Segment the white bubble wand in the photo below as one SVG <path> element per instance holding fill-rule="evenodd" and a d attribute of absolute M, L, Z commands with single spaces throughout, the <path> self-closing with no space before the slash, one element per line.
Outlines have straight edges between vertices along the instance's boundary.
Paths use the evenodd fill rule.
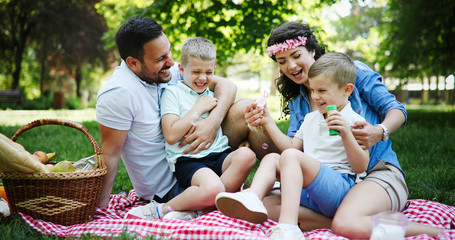
<path fill-rule="evenodd" d="M 266 104 L 266 100 L 269 95 L 269 92 L 266 90 L 263 91 L 263 96 L 256 99 L 257 106 L 260 107 L 264 107 Z M 262 147 L 264 150 L 268 148 L 268 147 L 267 143 L 263 143 Z M 256 130 L 260 130 L 259 129 L 263 131 L 263 127 L 261 126 L 255 128 Z"/>

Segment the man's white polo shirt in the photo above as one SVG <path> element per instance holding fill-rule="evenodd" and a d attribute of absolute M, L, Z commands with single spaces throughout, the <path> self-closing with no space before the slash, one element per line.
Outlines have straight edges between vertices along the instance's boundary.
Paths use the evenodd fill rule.
<path fill-rule="evenodd" d="M 144 82 L 132 72 L 123 60 L 121 65 L 117 67 L 107 83 L 99 90 L 97 96 L 96 113 L 98 123 L 110 128 L 129 131 L 123 147 L 121 156 L 125 165 L 132 183 L 135 189 L 137 196 L 151 200 L 155 194 L 162 198 L 169 191 L 176 182 L 172 172 L 170 170 L 166 159 L 165 142 L 160 124 L 160 116 L 159 99 L 162 91 L 169 84 L 175 84 L 180 76 L 176 63 L 171 69 L 172 79 L 168 84 L 151 85 Z"/>

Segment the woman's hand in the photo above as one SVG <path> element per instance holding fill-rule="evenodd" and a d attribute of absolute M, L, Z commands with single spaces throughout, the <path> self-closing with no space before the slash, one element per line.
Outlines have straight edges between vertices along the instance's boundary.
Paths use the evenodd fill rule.
<path fill-rule="evenodd" d="M 364 150 L 369 148 L 378 142 L 382 140 L 383 129 L 379 127 L 376 127 L 365 121 L 358 121 L 354 123 L 355 124 L 351 127 L 351 131 L 356 139 L 358 143 Z"/>

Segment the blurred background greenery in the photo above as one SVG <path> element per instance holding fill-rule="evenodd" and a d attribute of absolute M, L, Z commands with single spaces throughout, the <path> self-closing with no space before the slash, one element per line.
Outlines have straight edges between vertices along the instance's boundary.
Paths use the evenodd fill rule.
<path fill-rule="evenodd" d="M 287 0 L 283 1 L 269 0 L 254 1 L 236 0 L 199 0 L 183 1 L 161 0 L 148 1 L 144 0 L 0 0 L 0 38 L 0 90 L 19 89 L 22 99 L 18 102 L 5 102 L 0 99 L 0 109 L 82 109 L 94 106 L 98 89 L 106 82 L 109 75 L 120 61 L 115 45 L 114 35 L 123 22 L 135 15 L 153 17 L 160 23 L 172 44 L 173 58 L 179 62 L 180 45 L 187 37 L 202 36 L 214 42 L 218 49 L 217 74 L 234 80 L 239 87 L 241 97 L 246 92 L 260 95 L 263 89 L 269 89 L 272 95 L 276 95 L 273 82 L 278 73 L 278 68 L 265 52 L 267 39 L 272 29 L 286 21 L 296 21 L 309 23 L 319 40 L 328 50 L 345 52 L 353 58 L 363 61 L 384 76 L 384 82 L 403 102 L 415 104 L 454 104 L 453 77 L 455 60 L 455 0 L 439 0 L 437 4 L 424 0 Z"/>

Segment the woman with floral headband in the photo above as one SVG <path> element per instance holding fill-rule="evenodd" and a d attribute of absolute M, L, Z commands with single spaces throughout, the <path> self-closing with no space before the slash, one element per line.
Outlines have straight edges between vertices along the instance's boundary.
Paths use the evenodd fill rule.
<path fill-rule="evenodd" d="M 395 98 L 382 83 L 382 77 L 362 62 L 355 61 L 357 76 L 352 93 L 349 98 L 352 109 L 365 118 L 366 121 L 359 121 L 352 126 L 351 130 L 358 143 L 364 149 L 369 149 L 370 160 L 367 169 L 367 176 L 350 190 L 344 198 L 333 219 L 300 206 L 298 223 L 301 229 L 306 231 L 321 228 L 331 228 L 334 233 L 351 238 L 369 238 L 372 229 L 371 216 L 382 211 L 400 211 L 404 209 L 407 201 L 408 191 L 405 181 L 405 176 L 388 139 L 389 135 L 399 129 L 406 121 L 407 113 L 402 103 L 398 102 Z M 317 104 L 311 97 L 308 80 L 308 72 L 313 63 L 325 53 L 325 49 L 319 44 L 313 32 L 307 24 L 292 22 L 288 22 L 273 30 L 268 40 L 267 54 L 279 64 L 281 75 L 276 81 L 277 87 L 283 98 L 283 113 L 290 116 L 290 124 L 287 135 L 293 138 L 302 123 L 305 115 L 317 109 Z M 244 211 L 231 213 L 232 216 L 245 219 L 263 219 L 265 215 L 274 220 L 278 220 L 281 202 L 280 195 L 266 196 L 269 191 L 259 191 L 249 190 L 264 201 L 267 211 L 260 207 L 260 201 L 253 201 L 254 197 L 249 197 L 247 201 L 242 197 L 232 197 L 236 206 L 242 207 Z M 245 109 L 245 118 L 250 126 L 259 126 L 265 121 L 274 123 L 266 107 L 258 107 L 257 103 L 253 102 Z M 410 222 L 407 229 L 406 235 L 414 235 L 425 233 L 436 237 L 443 230 L 432 226 Z M 261 165 L 268 166 L 275 168 L 279 178 L 279 164 L 277 159 L 268 155 L 262 160 Z M 261 189 L 269 189 L 273 188 L 270 184 Z M 222 206 L 224 197 L 220 196 L 220 203 Z M 264 160 L 271 162 L 265 165 Z M 241 204 L 248 201 L 250 204 Z M 270 147 L 273 143 L 267 143 Z"/>

